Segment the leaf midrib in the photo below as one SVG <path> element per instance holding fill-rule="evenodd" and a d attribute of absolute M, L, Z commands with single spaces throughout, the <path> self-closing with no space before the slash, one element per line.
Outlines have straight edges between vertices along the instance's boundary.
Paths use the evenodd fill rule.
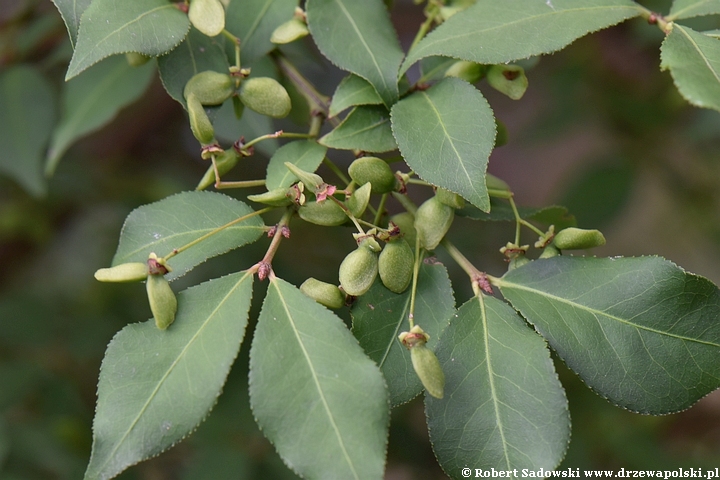
<path fill-rule="evenodd" d="M 715 78 L 715 79 L 720 85 L 720 77 L 718 73 L 709 62 L 708 58 L 700 48 L 698 44 L 695 41 L 681 25 L 675 25 L 674 30 L 676 29 L 680 31 L 684 35 L 685 35 L 692 45 L 695 48 L 705 64 Z"/>
<path fill-rule="evenodd" d="M 711 0 L 701 0 L 682 9 L 673 13 L 665 18 L 670 21 L 677 19 L 680 19 L 684 12 L 695 9 L 704 4 L 710 3 Z"/>

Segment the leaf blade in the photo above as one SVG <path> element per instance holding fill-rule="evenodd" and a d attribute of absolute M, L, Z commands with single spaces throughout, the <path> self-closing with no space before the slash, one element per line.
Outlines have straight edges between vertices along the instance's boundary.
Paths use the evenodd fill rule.
<path fill-rule="evenodd" d="M 395 150 L 397 145 L 391 129 L 390 116 L 384 106 L 356 106 L 336 128 L 318 140 L 320 144 L 330 148 L 352 150 L 358 149 L 364 151 L 377 153 Z"/>
<path fill-rule="evenodd" d="M 82 14 L 92 1 L 93 0 L 52 0 L 62 17 L 68 31 L 72 47 L 74 48 L 77 40 L 78 31 Z"/>
<path fill-rule="evenodd" d="M 720 13 L 720 1 L 716 0 L 674 0 L 674 1 L 667 19 L 672 20 L 688 18 L 705 15 L 717 14 Z"/>
<path fill-rule="evenodd" d="M 373 86 L 365 79 L 356 75 L 350 74 L 339 83 L 333 96 L 329 111 L 329 116 L 333 117 L 344 110 L 352 106 L 363 105 L 376 105 L 384 102 Z"/>

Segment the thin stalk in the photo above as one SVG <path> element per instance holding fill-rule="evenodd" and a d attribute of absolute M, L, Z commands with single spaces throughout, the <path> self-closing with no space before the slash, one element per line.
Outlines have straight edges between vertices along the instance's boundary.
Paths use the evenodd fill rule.
<path fill-rule="evenodd" d="M 415 215 L 418 207 L 405 195 L 398 192 L 391 192 L 393 196 L 397 201 L 401 203 L 401 204 L 405 210 L 414 215 Z"/>
<path fill-rule="evenodd" d="M 333 201 L 341 207 L 341 208 L 354 224 L 360 234 L 365 235 L 365 232 L 356 218 L 343 202 L 333 196 L 328 196 L 327 198 Z"/>
<path fill-rule="evenodd" d="M 324 157 L 323 162 L 341 181 L 347 185 L 351 184 L 351 181 L 333 162 L 326 157 Z"/>
<path fill-rule="evenodd" d="M 414 314 L 417 290 L 417 286 L 419 274 L 420 263 L 422 260 L 420 255 L 422 250 L 419 237 L 416 237 L 415 248 L 415 262 L 413 268 L 413 276 L 412 281 L 411 292 L 410 307 L 408 317 L 408 322 L 411 330 L 414 326 Z"/>
<path fill-rule="evenodd" d="M 265 185 L 266 181 L 264 178 L 259 180 L 232 181 L 224 182 L 216 182 L 215 187 L 217 189 L 249 188 L 261 186 Z"/>
<path fill-rule="evenodd" d="M 385 211 L 385 208 L 388 196 L 388 193 L 386 193 L 382 195 L 379 206 L 377 207 L 377 211 L 375 215 L 373 223 L 377 225 L 378 224 L 379 224 Z"/>
<path fill-rule="evenodd" d="M 242 146 L 243 149 L 247 149 L 262 141 L 271 139 L 282 138 L 301 138 L 305 139 L 309 138 L 313 138 L 313 136 L 309 134 L 304 133 L 286 132 L 280 130 L 274 133 L 263 135 L 251 140 Z"/>

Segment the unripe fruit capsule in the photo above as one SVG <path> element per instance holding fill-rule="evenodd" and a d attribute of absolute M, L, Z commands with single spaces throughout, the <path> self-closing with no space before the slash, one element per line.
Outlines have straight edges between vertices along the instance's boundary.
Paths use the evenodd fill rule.
<path fill-rule="evenodd" d="M 587 249 L 603 245 L 606 243 L 604 236 L 599 230 L 589 230 L 572 227 L 561 230 L 555 236 L 553 242 L 554 246 L 561 250 L 568 249 Z"/>
<path fill-rule="evenodd" d="M 310 33 L 305 22 L 296 17 L 276 27 L 271 36 L 270 41 L 275 44 L 287 44 L 304 37 Z"/>
<path fill-rule="evenodd" d="M 470 83 L 475 83 L 483 77 L 485 73 L 485 66 L 473 62 L 460 60 L 452 64 L 446 71 L 444 75 L 446 77 L 455 77 L 460 78 Z"/>
<path fill-rule="evenodd" d="M 404 239 L 398 239 L 387 243 L 379 256 L 378 265 L 378 269 L 381 280 L 387 289 L 395 293 L 401 293 L 405 291 L 409 285 L 412 279 L 414 262 L 414 255 L 413 250 Z"/>
<path fill-rule="evenodd" d="M 311 223 L 324 226 L 336 226 L 341 225 L 347 221 L 348 217 L 340 206 L 331 200 L 326 200 L 321 203 L 314 201 L 305 203 L 298 211 L 299 216 L 304 220 Z"/>
<path fill-rule="evenodd" d="M 214 129 L 202 105 L 192 92 L 187 98 L 187 103 L 190 125 L 192 131 L 194 136 L 201 144 L 206 145 L 212 143 L 214 136 Z"/>
<path fill-rule="evenodd" d="M 369 182 L 354 191 L 345 202 L 351 213 L 356 217 L 361 217 L 365 211 L 369 203 L 371 192 L 371 186 Z"/>
<path fill-rule="evenodd" d="M 393 223 L 398 226 L 403 237 L 410 246 L 414 248 L 416 241 L 416 230 L 414 224 L 414 215 L 408 212 L 403 212 L 390 217 L 389 222 Z"/>
<path fill-rule="evenodd" d="M 240 99 L 245 106 L 258 113 L 275 118 L 282 118 L 286 116 L 290 113 L 292 105 L 289 95 L 285 88 L 277 81 L 268 77 L 249 78 L 243 82 L 240 89 L 239 94 Z"/>
<path fill-rule="evenodd" d="M 465 205 L 465 201 L 463 197 L 455 193 L 448 190 L 442 188 L 438 188 L 435 194 L 439 201 L 455 209 L 462 209 Z"/>
<path fill-rule="evenodd" d="M 98 281 L 105 282 L 135 282 L 145 280 L 148 275 L 148 268 L 147 263 L 133 262 L 131 263 L 125 263 L 109 268 L 103 268 L 96 271 L 94 276 Z"/>
<path fill-rule="evenodd" d="M 213 37 L 221 33 L 225 27 L 225 12 L 222 3 L 218 0 L 192 0 L 189 7 L 188 14 L 188 18 L 194 27 L 207 36 Z"/>
<path fill-rule="evenodd" d="M 350 166 L 348 172 L 350 176 L 357 184 L 362 185 L 369 183 L 371 184 L 373 193 L 387 193 L 394 190 L 396 181 L 395 176 L 387 163 L 380 158 L 367 156 L 356 159 Z"/>
<path fill-rule="evenodd" d="M 300 287 L 300 290 L 306 295 L 313 299 L 317 302 L 331 309 L 337 309 L 343 307 L 345 304 L 345 296 L 337 286 L 312 278 L 308 278 Z"/>
<path fill-rule="evenodd" d="M 157 328 L 164 330 L 173 323 L 177 309 L 177 299 L 168 282 L 163 275 L 159 274 L 147 276 L 147 292 L 150 306 Z"/>
<path fill-rule="evenodd" d="M 367 292 L 373 284 L 378 273 L 378 254 L 373 251 L 370 247 L 363 242 L 359 245 L 357 249 L 347 255 L 340 266 L 339 273 L 340 284 L 345 292 L 350 295 L 359 296 Z"/>
<path fill-rule="evenodd" d="M 528 81 L 523 68 L 517 65 L 493 65 L 488 69 L 486 78 L 489 84 L 494 88 L 514 100 L 519 100 L 524 94 L 528 86 Z"/>
<path fill-rule="evenodd" d="M 444 394 L 445 377 L 439 362 L 433 351 L 428 348 L 425 344 L 418 344 L 410 349 L 412 365 L 416 373 L 420 379 L 427 392 L 432 396 L 439 399 L 443 398 Z"/>
<path fill-rule="evenodd" d="M 209 70 L 195 74 L 186 84 L 184 90 L 184 96 L 187 98 L 192 92 L 195 96 L 202 105 L 220 105 L 234 93 L 234 80 L 227 74 Z"/>
<path fill-rule="evenodd" d="M 444 204 L 435 197 L 432 197 L 424 202 L 418 209 L 415 215 L 415 223 L 414 223 L 421 246 L 429 250 L 434 250 L 442 240 L 452 224 L 454 217 L 454 209 Z"/>

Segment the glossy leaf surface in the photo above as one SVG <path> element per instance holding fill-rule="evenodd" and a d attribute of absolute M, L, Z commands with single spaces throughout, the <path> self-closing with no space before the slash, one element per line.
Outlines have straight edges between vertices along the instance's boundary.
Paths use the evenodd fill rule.
<path fill-rule="evenodd" d="M 67 81 L 97 62 L 111 55 L 129 52 L 136 52 L 150 56 L 159 56 L 173 49 L 183 40 L 189 29 L 187 15 L 180 11 L 177 6 L 164 0 L 94 0 L 83 13 L 73 56 L 66 75 Z"/>
<path fill-rule="evenodd" d="M 152 62 L 139 67 L 131 67 L 123 56 L 117 56 L 100 62 L 66 83 L 63 95 L 63 111 L 60 121 L 53 133 L 45 167 L 47 173 L 53 173 L 62 156 L 76 140 L 102 127 L 111 121 L 121 109 L 138 99 L 145 91 L 153 78 L 154 68 Z"/>
<path fill-rule="evenodd" d="M 670 34 L 666 36 L 661 48 L 661 68 L 669 70 L 678 89 L 685 99 L 696 106 L 720 110 L 720 40 L 703 34 L 681 25 L 675 24 Z"/>
<path fill-rule="evenodd" d="M 279 26 L 293 17 L 294 10 L 298 5 L 298 0 L 232 0 L 227 8 L 226 17 L 226 29 L 240 39 L 241 51 L 243 62 L 251 62 L 272 50 L 275 46 L 270 40 L 273 31 Z"/>
<path fill-rule="evenodd" d="M 459 194 L 481 210 L 488 211 L 490 206 L 485 177 L 489 155 L 493 148 L 496 130 L 493 114 L 487 102 L 480 92 L 465 81 L 455 78 L 446 78 L 427 90 L 414 93 L 397 103 L 392 110 L 392 129 L 401 152 L 408 165 L 423 179 L 432 184 Z"/>
<path fill-rule="evenodd" d="M 408 55 L 400 70 L 400 76 L 419 59 L 434 55 L 447 56 L 484 64 L 502 64 L 536 55 L 551 53 L 563 48 L 584 35 L 613 25 L 638 15 L 640 11 L 637 4 L 629 0 L 507 0 L 500 2 L 493 0 L 478 0 L 474 5 L 458 15 L 453 16 L 425 37 Z"/>
<path fill-rule="evenodd" d="M 320 139 L 320 143 L 330 148 L 352 150 L 356 149 L 371 152 L 384 152 L 396 149 L 397 145 L 392 132 L 389 112 L 382 106 L 358 106 L 350 112 L 340 125 Z"/>
<path fill-rule="evenodd" d="M 232 221 L 252 213 L 252 209 L 244 203 L 219 193 L 200 191 L 178 193 L 157 202 L 139 207 L 129 214 L 122 229 L 118 248 L 113 259 L 113 265 L 131 262 L 145 262 L 152 251 L 161 257 L 199 238 Z M 253 216 L 221 231 L 171 258 L 168 263 L 173 271 L 166 275 L 169 280 L 179 277 L 197 265 L 212 257 L 257 240 L 265 230 L 260 216 Z"/>
<path fill-rule="evenodd" d="M 271 190 L 283 187 L 288 187 L 299 180 L 297 177 L 289 171 L 284 162 L 289 162 L 303 170 L 310 172 L 314 172 L 323 161 L 327 148 L 311 140 L 303 140 L 289 143 L 278 149 L 269 161 L 267 169 L 266 188 Z"/>
<path fill-rule="evenodd" d="M 334 64 L 342 69 L 353 73 L 365 79 L 373 85 L 388 109 L 397 101 L 398 95 L 397 74 L 403 55 L 398 39 L 382 0 L 364 0 L 360 2 L 353 0 L 308 0 L 306 8 L 309 29 L 320 51 Z"/>
<path fill-rule="evenodd" d="M 670 13 L 668 17 L 673 20 L 720 13 L 720 0 L 674 0 Z"/>
<path fill-rule="evenodd" d="M 372 85 L 366 80 L 356 75 L 351 74 L 344 78 L 339 84 L 333 96 L 329 111 L 329 115 L 332 117 L 352 106 L 363 105 L 374 105 L 383 103 L 382 99 Z"/>
<path fill-rule="evenodd" d="M 570 438 L 570 419 L 564 391 L 558 379 L 546 343 L 505 303 L 495 298 L 484 296 L 471 299 L 460 308 L 441 338 L 435 351 L 446 378 L 444 399 L 425 396 L 426 411 L 433 448 L 442 467 L 453 478 L 461 478 L 461 468 L 471 465 L 475 468 L 503 470 L 522 469 L 555 469 L 563 457 Z"/>
<path fill-rule="evenodd" d="M 551 259 L 537 260 L 509 272 L 497 282 L 503 294 L 546 339 L 562 359 L 596 392 L 622 407 L 647 414 L 662 414 L 683 410 L 720 385 L 720 293 L 715 285 L 706 279 L 687 273 L 672 263 L 659 257 L 611 258 L 556 257 Z"/>
<path fill-rule="evenodd" d="M 274 278 L 270 282 L 253 340 L 250 363 L 250 395 L 253 412 L 266 437 L 271 440 L 287 465 L 300 475 L 307 478 L 380 479 L 383 475 L 389 415 L 387 393 L 382 375 L 375 363 L 366 356 L 340 318 L 283 280 Z"/>
<path fill-rule="evenodd" d="M 238 352 L 244 335 L 252 293 L 253 276 L 243 271 L 193 287 L 178 294 L 178 313 L 174 323 L 166 330 L 159 330 L 153 321 L 128 325 L 115 336 L 109 345 L 102 365 L 98 389 L 98 400 L 93 429 L 94 438 L 91 459 L 85 475 L 86 480 L 111 478 L 129 466 L 160 453 L 189 435 L 206 416 L 215 403 Z"/>
<path fill-rule="evenodd" d="M 358 298 L 352 308 L 353 332 L 367 354 L 378 364 L 386 379 L 391 404 L 395 406 L 409 401 L 423 391 L 423 386 L 413 368 L 409 350 L 399 342 L 398 336 L 401 332 L 409 330 L 408 319 L 410 304 L 411 288 L 400 294 L 391 293 L 378 279 L 366 294 Z M 422 264 L 420 271 L 414 316 L 415 324 L 420 325 L 430 337 L 427 347 L 434 349 L 441 334 L 455 312 L 455 303 L 452 289 L 445 266 L 438 264 L 432 265 Z"/>

